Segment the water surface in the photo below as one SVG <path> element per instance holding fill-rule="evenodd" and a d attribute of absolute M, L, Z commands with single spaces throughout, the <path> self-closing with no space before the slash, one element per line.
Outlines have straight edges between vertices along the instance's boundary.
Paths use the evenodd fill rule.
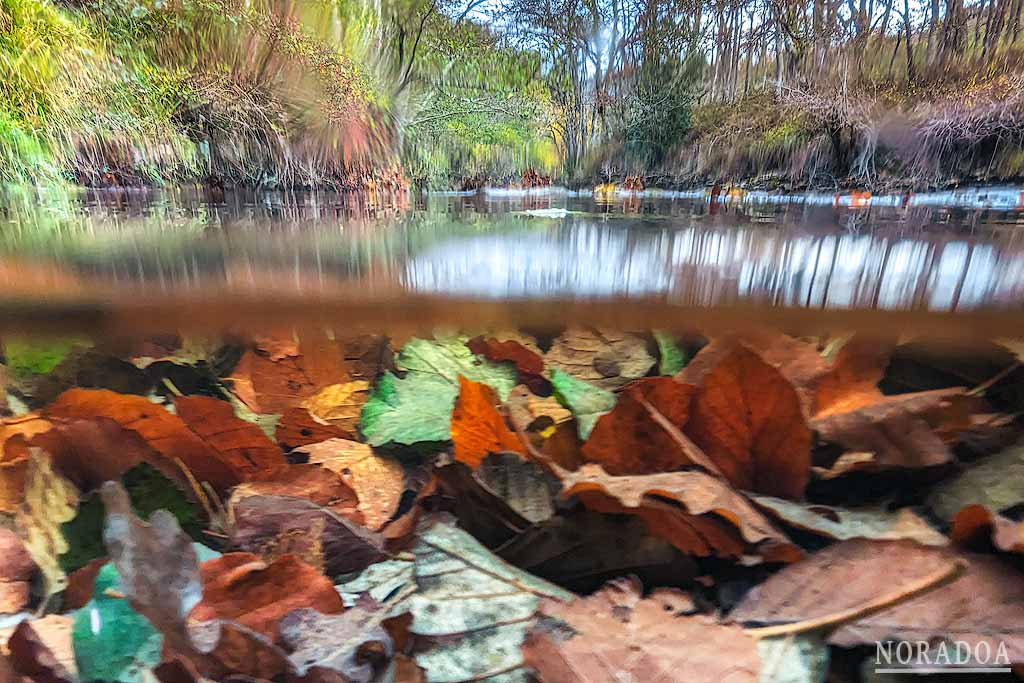
<path fill-rule="evenodd" d="M 328 193 L 211 192 L 194 189 L 146 190 L 81 190 L 68 194 L 22 187 L 3 196 L 0 276 L 7 301 L 132 301 L 187 296 L 217 299 L 249 293 L 334 299 L 436 297 L 485 302 L 651 301 L 686 307 L 767 306 L 832 312 L 853 308 L 896 311 L 961 312 L 975 310 L 1018 311 L 1024 288 L 1024 205 L 1018 188 L 972 189 L 948 193 L 899 196 L 724 194 L 713 198 L 705 192 L 594 195 L 552 191 L 346 196 Z"/>

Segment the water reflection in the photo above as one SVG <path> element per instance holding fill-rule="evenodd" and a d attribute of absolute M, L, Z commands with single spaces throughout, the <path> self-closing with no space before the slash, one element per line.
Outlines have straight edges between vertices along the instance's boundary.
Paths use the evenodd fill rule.
<path fill-rule="evenodd" d="M 944 311 L 1016 306 L 1024 293 L 1024 213 L 1007 199 L 1020 191 L 960 193 L 943 205 L 931 197 L 827 202 L 812 194 L 776 201 L 754 194 L 714 201 L 698 193 L 595 198 L 556 192 L 537 194 L 412 195 L 351 198 L 332 194 L 234 193 L 218 196 L 186 189 L 160 192 L 86 193 L 56 198 L 35 194 L 0 198 L 0 283 L 7 296 L 74 296 L 79 292 L 116 299 L 120 295 L 201 293 L 216 296 L 238 291 L 312 292 L 328 296 L 405 292 L 489 299 L 656 297 L 683 305 L 707 306 L 736 303 L 820 309 L 855 307 Z"/>

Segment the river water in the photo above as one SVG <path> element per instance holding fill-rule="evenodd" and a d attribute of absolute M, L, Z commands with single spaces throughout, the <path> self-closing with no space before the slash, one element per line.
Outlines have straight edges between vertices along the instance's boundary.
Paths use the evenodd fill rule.
<path fill-rule="evenodd" d="M 980 188 L 945 193 L 872 197 L 860 194 L 670 193 L 591 195 L 560 190 L 354 196 L 319 193 L 208 192 L 194 189 L 45 191 L 21 187 L 0 200 L 0 280 L 6 301 L 120 302 L 188 296 L 223 301 L 242 294 L 339 300 L 380 296 L 383 302 L 419 297 L 485 302 L 657 301 L 672 306 L 705 308 L 740 305 L 835 312 L 853 308 L 892 311 L 962 312 L 981 310 L 1018 311 L 1024 292 L 1024 199 L 1019 188 Z"/>

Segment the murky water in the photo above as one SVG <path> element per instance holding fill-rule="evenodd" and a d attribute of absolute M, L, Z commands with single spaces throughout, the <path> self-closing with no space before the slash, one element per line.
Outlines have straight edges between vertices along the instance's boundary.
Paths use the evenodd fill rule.
<path fill-rule="evenodd" d="M 0 210 L 0 272 L 5 298 L 107 301 L 127 298 L 193 295 L 220 298 L 235 293 L 343 297 L 426 295 L 485 301 L 639 299 L 702 307 L 743 304 L 824 310 L 855 308 L 932 311 L 1018 310 L 1024 291 L 1024 203 L 1017 188 L 913 196 L 723 194 L 713 200 L 705 193 L 646 193 L 642 195 L 581 196 L 563 191 L 349 197 L 320 193 L 213 193 L 190 190 L 144 191 L 81 191 L 71 195 L 23 191 L 6 195 Z"/>

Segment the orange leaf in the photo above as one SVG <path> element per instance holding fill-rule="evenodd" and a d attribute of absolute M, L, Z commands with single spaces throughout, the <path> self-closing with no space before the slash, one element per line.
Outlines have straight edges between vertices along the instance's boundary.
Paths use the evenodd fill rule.
<path fill-rule="evenodd" d="M 222 491 L 250 478 L 270 475 L 287 465 L 283 455 L 255 425 L 236 418 L 228 403 L 205 397 L 191 397 L 178 399 L 189 422 L 140 396 L 119 394 L 108 390 L 72 389 L 60 395 L 43 413 L 50 418 L 84 419 L 107 418 L 136 433 L 171 466 L 179 459 L 198 480 L 207 482 Z"/>
<path fill-rule="evenodd" d="M 684 430 L 734 486 L 788 498 L 800 498 L 809 479 L 811 433 L 806 423 L 796 391 L 780 372 L 744 346 L 738 345 L 729 348 L 707 348 L 701 351 L 678 377 L 683 381 L 697 385 L 690 418 Z"/>
<path fill-rule="evenodd" d="M 601 464 L 608 473 L 616 475 L 653 473 L 674 470 L 693 463 L 693 459 L 653 416 L 651 411 L 656 411 L 674 426 L 684 425 L 689 416 L 691 398 L 695 389 L 692 385 L 684 384 L 669 377 L 637 379 L 623 388 L 613 409 L 600 417 L 582 449 L 582 454 L 587 461 Z"/>
<path fill-rule="evenodd" d="M 217 619 L 231 620 L 249 628 L 273 640 L 278 639 L 277 624 L 281 618 L 293 610 L 306 607 L 312 608 L 323 614 L 335 614 L 344 611 L 344 604 L 330 580 L 310 566 L 289 555 L 284 556 L 269 564 L 252 554 L 239 552 L 226 554 L 201 564 L 203 598 L 189 614 L 190 621 L 207 621 Z"/>
<path fill-rule="evenodd" d="M 455 459 L 475 469 L 489 453 L 505 451 L 522 452 L 524 447 L 518 436 L 509 429 L 504 418 L 497 410 L 498 399 L 493 389 L 485 384 L 474 382 L 459 376 L 460 392 L 454 408 L 451 425 L 451 438 L 454 444 Z"/>

